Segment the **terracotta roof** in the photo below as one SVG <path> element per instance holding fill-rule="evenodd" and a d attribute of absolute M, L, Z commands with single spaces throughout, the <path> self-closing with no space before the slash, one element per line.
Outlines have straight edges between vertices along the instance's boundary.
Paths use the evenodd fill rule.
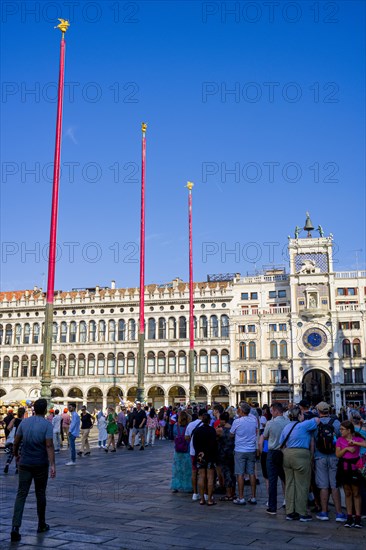
<path fill-rule="evenodd" d="M 16 290 L 12 291 L 0 292 L 0 302 L 5 301 L 3 300 L 12 301 L 14 296 L 17 301 L 21 299 L 22 297 L 26 298 L 26 293 L 28 293 L 28 298 L 32 296 L 33 298 L 38 299 L 38 297 L 42 296 L 43 293 L 39 291 L 29 290 Z"/>
<path fill-rule="evenodd" d="M 45 297 L 46 293 L 39 289 L 35 290 L 19 290 L 0 292 L 0 303 L 6 300 L 10 302 L 15 298 L 17 302 L 22 299 L 28 300 L 31 298 L 36 299 Z M 188 282 L 179 282 L 176 288 L 171 287 L 173 286 L 163 286 L 155 284 L 150 284 L 145 286 L 145 290 L 151 294 L 158 290 L 159 294 L 165 293 L 166 289 L 171 296 L 177 288 L 181 292 L 186 290 L 190 287 Z M 115 296 L 118 294 L 124 296 L 127 294 L 132 295 L 139 292 L 139 287 L 134 287 L 132 288 L 124 288 L 110 289 L 104 288 L 99 290 L 100 297 L 104 297 L 106 294 L 110 296 Z M 94 293 L 86 290 L 72 291 L 59 291 L 55 290 L 55 299 L 60 298 L 63 300 L 68 297 L 74 300 L 78 298 L 83 298 Z M 208 288 L 227 288 L 230 282 L 224 281 L 222 282 L 194 282 L 193 287 L 196 290 Z"/>

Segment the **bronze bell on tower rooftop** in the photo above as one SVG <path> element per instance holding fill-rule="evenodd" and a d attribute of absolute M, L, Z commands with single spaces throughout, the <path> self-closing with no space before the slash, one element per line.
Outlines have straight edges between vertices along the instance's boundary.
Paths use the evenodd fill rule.
<path fill-rule="evenodd" d="M 311 232 L 312 231 L 314 230 L 314 227 L 311 221 L 310 217 L 309 212 L 306 212 L 306 220 L 304 228 L 305 231 L 307 231 L 307 237 L 310 238 L 312 237 Z"/>

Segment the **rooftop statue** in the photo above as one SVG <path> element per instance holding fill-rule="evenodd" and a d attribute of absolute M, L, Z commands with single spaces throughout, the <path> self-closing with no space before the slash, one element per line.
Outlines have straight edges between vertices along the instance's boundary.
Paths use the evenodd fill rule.
<path fill-rule="evenodd" d="M 298 226 L 296 226 L 295 229 L 295 238 L 296 240 L 299 236 L 300 231 L 301 233 L 301 228 Z"/>
<path fill-rule="evenodd" d="M 324 233 L 323 229 L 321 225 L 318 225 L 317 231 L 319 232 L 320 237 L 324 237 Z"/>

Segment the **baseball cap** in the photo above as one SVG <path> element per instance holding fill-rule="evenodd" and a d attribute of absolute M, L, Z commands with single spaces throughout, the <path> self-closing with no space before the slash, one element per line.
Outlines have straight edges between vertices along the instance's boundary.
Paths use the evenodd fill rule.
<path fill-rule="evenodd" d="M 327 402 L 321 401 L 323 402 L 318 403 L 316 407 L 318 411 L 323 412 L 329 412 L 330 406 Z"/>
<path fill-rule="evenodd" d="M 303 408 L 307 408 L 309 407 L 309 403 L 306 399 L 302 399 L 299 403 L 298 406 L 305 407 Z"/>

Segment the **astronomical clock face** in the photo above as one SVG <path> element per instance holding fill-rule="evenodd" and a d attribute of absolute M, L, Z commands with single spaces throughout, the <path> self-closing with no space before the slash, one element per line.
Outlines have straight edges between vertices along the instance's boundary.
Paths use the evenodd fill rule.
<path fill-rule="evenodd" d="M 320 351 L 326 346 L 327 342 L 327 337 L 326 333 L 322 330 L 314 327 L 314 328 L 307 329 L 303 336 L 303 343 L 306 348 L 311 351 Z"/>

